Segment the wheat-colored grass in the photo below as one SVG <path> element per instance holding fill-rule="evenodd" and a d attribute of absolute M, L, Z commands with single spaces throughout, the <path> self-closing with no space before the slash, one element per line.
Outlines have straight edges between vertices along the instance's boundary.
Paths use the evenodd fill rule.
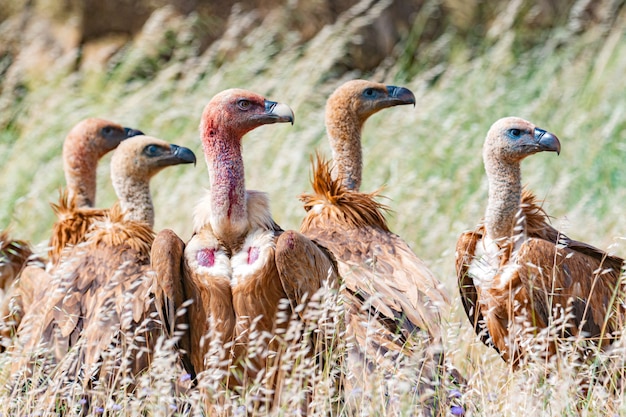
<path fill-rule="evenodd" d="M 247 15 L 239 15 L 225 36 L 200 55 L 193 41 L 194 17 L 167 19 L 167 10 L 154 15 L 141 36 L 114 58 L 107 72 L 73 72 L 63 63 L 22 80 L 27 92 L 22 99 L 11 102 L 11 91 L 3 90 L 0 138 L 0 227 L 10 226 L 14 236 L 38 243 L 46 242 L 54 216 L 48 202 L 55 201 L 63 181 L 61 158 L 62 140 L 73 124 L 88 116 L 109 118 L 177 144 L 187 146 L 202 155 L 197 128 L 202 108 L 214 94 L 228 87 L 244 87 L 290 105 L 296 113 L 296 125 L 259 128 L 243 139 L 247 187 L 269 192 L 275 219 L 285 228 L 297 228 L 304 214 L 296 195 L 309 189 L 309 158 L 317 148 L 329 156 L 330 152 L 324 137 L 323 110 L 325 98 L 344 80 L 361 77 L 407 86 L 417 94 L 416 108 L 397 108 L 377 114 L 367 122 L 363 138 L 365 167 L 362 189 L 370 192 L 384 185 L 385 203 L 392 207 L 391 228 L 405 238 L 448 288 L 455 309 L 446 320 L 446 349 L 451 360 L 470 380 L 462 399 L 468 414 L 482 416 L 570 415 L 607 416 L 626 414 L 625 399 L 621 385 L 612 391 L 592 378 L 597 375 L 621 376 L 625 349 L 622 343 L 591 366 L 577 366 L 567 351 L 554 363 L 531 362 L 515 374 L 489 349 L 478 342 L 466 319 L 457 294 L 453 253 L 457 235 L 479 222 L 486 205 L 486 184 L 480 150 L 488 127 L 501 116 L 520 116 L 560 136 L 562 155 L 540 155 L 522 164 L 524 182 L 542 199 L 556 226 L 570 236 L 626 256 L 626 76 L 626 18 L 623 7 L 609 31 L 595 26 L 583 33 L 569 32 L 567 24 L 544 32 L 531 47 L 521 47 L 515 26 L 472 46 L 451 29 L 411 61 L 422 70 L 406 71 L 405 61 L 385 62 L 373 73 L 343 72 L 337 67 L 358 29 L 371 23 L 376 7 L 354 19 L 349 13 L 302 45 L 295 34 L 282 32 L 287 14 L 271 13 L 260 25 L 249 22 Z M 173 362 L 165 342 L 152 372 L 139 378 L 137 389 L 130 395 L 114 395 L 104 389 L 96 395 L 105 415 L 201 415 L 205 397 L 221 391 L 216 375 L 204 374 L 200 390 L 185 395 L 173 393 L 170 386 L 185 375 L 172 373 Z M 152 182 L 157 230 L 168 226 L 186 240 L 191 235 L 191 209 L 209 183 L 202 157 L 196 169 L 174 168 Z M 333 402 L 335 369 L 317 369 L 295 352 L 290 360 L 292 371 L 278 415 L 294 415 L 303 387 L 312 384 L 313 415 L 327 415 L 331 410 L 350 415 L 350 410 Z M 78 415 L 82 407 L 80 389 L 64 385 L 67 402 L 49 405 L 37 390 L 1 391 L 1 415 L 45 415 L 62 406 L 67 415 Z M 114 200 L 106 157 L 99 167 L 98 206 L 110 206 Z M 239 416 L 254 399 L 252 395 L 228 399 L 225 410 Z M 399 408 L 408 416 L 417 399 L 399 383 Z M 386 411 L 384 401 L 371 401 L 358 415 L 380 415 Z M 403 56 L 417 49 L 409 37 L 398 44 Z M 3 382 L 8 382 L 9 354 L 0 355 Z M 583 382 L 592 384 L 585 394 L 580 388 Z M 46 380 L 47 370 L 34 376 Z"/>

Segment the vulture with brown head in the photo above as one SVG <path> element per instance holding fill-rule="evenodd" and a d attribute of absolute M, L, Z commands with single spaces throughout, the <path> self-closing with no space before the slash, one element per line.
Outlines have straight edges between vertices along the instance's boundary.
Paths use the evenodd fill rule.
<path fill-rule="evenodd" d="M 124 140 L 130 137 L 143 134 L 140 130 L 128 128 L 107 120 L 95 118 L 88 118 L 75 125 L 68 134 L 63 145 L 63 162 L 66 181 L 66 189 L 61 195 L 58 203 L 51 205 L 57 216 L 49 243 L 49 267 L 56 265 L 64 248 L 82 242 L 94 221 L 103 219 L 108 209 L 95 209 L 96 179 L 98 161 L 109 152 L 114 149 Z M 11 327 L 19 325 L 22 315 L 29 309 L 31 304 L 47 291 L 47 284 L 50 279 L 49 273 L 40 265 L 44 261 L 25 266 L 15 286 L 11 288 L 9 296 L 12 307 L 6 309 L 4 322 L 12 322 Z"/>
<path fill-rule="evenodd" d="M 58 369 L 70 375 L 81 375 L 85 384 L 95 377 L 110 383 L 120 370 L 121 358 L 131 361 L 127 373 L 133 375 L 147 368 L 154 342 L 163 332 L 152 296 L 154 277 L 150 268 L 150 252 L 153 239 L 154 210 L 149 185 L 150 179 L 164 168 L 180 164 L 195 163 L 195 156 L 191 150 L 152 137 L 137 136 L 121 143 L 111 160 L 111 176 L 114 188 L 119 200 L 102 218 L 94 220 L 83 241 L 64 250 L 57 264 L 50 273 L 52 281 L 44 297 L 27 312 L 18 330 L 18 339 L 27 354 L 32 354 L 41 348 L 48 349 L 53 364 L 61 362 Z"/>
<path fill-rule="evenodd" d="M 400 360 L 409 357 L 413 358 L 420 368 L 416 372 L 422 380 L 418 385 L 418 392 L 423 393 L 437 386 L 443 367 L 441 328 L 441 311 L 448 308 L 449 302 L 440 282 L 400 237 L 390 231 L 384 213 L 386 208 L 375 200 L 376 193 L 369 194 L 360 192 L 362 165 L 361 131 L 366 120 L 380 110 L 399 105 L 415 104 L 415 97 L 409 89 L 361 80 L 353 80 L 342 85 L 329 97 L 326 107 L 326 126 L 334 161 L 333 167 L 318 155 L 312 182 L 314 193 L 301 196 L 306 212 L 301 228 L 302 235 L 329 250 L 336 260 L 340 276 L 345 284 L 342 294 L 346 311 L 347 354 L 346 377 L 349 392 L 350 386 L 370 389 L 371 374 L 374 369 L 391 379 Z M 297 275 L 296 280 L 286 279 L 282 283 L 293 304 L 301 304 L 300 295 L 316 293 L 320 282 L 315 279 L 302 279 Z M 298 243 L 279 251 L 281 265 L 303 264 L 304 255 L 299 255 Z M 319 272 L 311 271 L 306 276 L 319 276 Z M 429 398 L 427 408 L 434 406 Z"/>
<path fill-rule="evenodd" d="M 246 189 L 242 151 L 242 137 L 251 130 L 266 124 L 294 122 L 293 112 L 287 105 L 270 101 L 254 93 L 240 89 L 228 89 L 214 96 L 204 109 L 200 126 L 202 143 L 209 174 L 210 189 L 205 198 L 200 201 L 194 213 L 194 233 L 186 245 L 172 231 L 164 230 L 157 235 L 152 252 L 152 264 L 163 291 L 163 307 L 170 318 L 170 330 L 175 328 L 176 311 L 185 300 L 191 300 L 186 317 L 189 324 L 189 334 L 181 340 L 181 347 L 188 352 L 195 374 L 214 366 L 218 362 L 224 364 L 217 366 L 224 370 L 232 364 L 232 372 L 225 372 L 224 384 L 237 389 L 250 380 L 260 377 L 273 364 L 272 357 L 279 349 L 280 343 L 275 331 L 287 324 L 277 320 L 280 298 L 286 298 L 279 278 L 274 257 L 276 242 L 283 230 L 272 219 L 267 194 Z M 232 345 L 231 353 L 226 349 L 212 352 L 210 348 Z M 277 380 L 271 380 L 266 382 L 270 389 L 276 388 Z"/>
<path fill-rule="evenodd" d="M 523 159 L 538 152 L 560 152 L 560 142 L 556 136 L 520 118 L 508 117 L 499 120 L 491 126 L 484 143 L 483 158 L 488 181 L 488 201 L 484 221 L 475 230 L 461 234 L 456 247 L 456 265 L 459 289 L 466 313 L 476 333 L 486 345 L 493 347 L 515 369 L 531 357 L 546 359 L 555 355 L 560 342 L 582 342 L 604 347 L 616 339 L 624 324 L 624 288 L 620 281 L 620 273 L 624 260 L 587 244 L 572 240 L 551 226 L 548 217 L 534 195 L 530 191 L 522 189 L 520 164 Z"/>
<path fill-rule="evenodd" d="M 93 221 L 102 218 L 105 214 L 106 209 L 95 209 L 97 165 L 100 159 L 115 148 L 124 140 L 137 135 L 144 135 L 141 131 L 119 125 L 103 119 L 91 118 L 82 121 L 73 127 L 64 141 L 63 150 L 63 160 L 66 183 L 66 190 L 61 196 L 58 203 L 52 205 L 58 219 L 54 225 L 50 244 L 49 257 L 52 264 L 56 264 L 63 249 L 69 245 L 75 245 L 83 240 Z"/>

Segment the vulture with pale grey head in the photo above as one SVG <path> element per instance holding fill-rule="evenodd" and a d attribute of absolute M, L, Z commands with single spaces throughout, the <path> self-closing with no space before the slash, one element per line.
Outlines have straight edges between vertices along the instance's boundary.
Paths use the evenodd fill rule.
<path fill-rule="evenodd" d="M 523 159 L 538 152 L 560 152 L 561 145 L 557 137 L 525 120 L 513 116 L 498 120 L 492 125 L 484 142 L 483 157 L 489 188 L 485 220 L 473 231 L 463 233 L 456 243 L 456 266 L 459 289 L 466 313 L 475 331 L 485 344 L 496 349 L 504 360 L 517 369 L 522 361 L 531 357 L 546 358 L 556 354 L 559 341 L 585 341 L 603 347 L 615 341 L 624 324 L 624 289 L 620 281 L 620 273 L 624 260 L 587 244 L 572 240 L 551 226 L 548 217 L 534 195 L 530 191 L 522 189 L 520 164 Z"/>
<path fill-rule="evenodd" d="M 195 163 L 195 156 L 191 150 L 149 136 L 136 136 L 121 143 L 111 160 L 111 176 L 114 188 L 119 200 L 101 219 L 94 220 L 84 241 L 64 250 L 57 264 L 50 273 L 51 282 L 44 298 L 26 314 L 18 330 L 18 340 L 27 354 L 32 354 L 42 347 L 49 350 L 49 355 L 53 363 L 61 363 L 57 369 L 70 375 L 81 375 L 85 384 L 96 377 L 110 384 L 123 366 L 121 357 L 130 362 L 126 375 L 134 375 L 146 369 L 150 362 L 152 349 L 156 340 L 164 332 L 152 296 L 154 276 L 150 268 L 150 252 L 153 239 L 154 210 L 149 185 L 150 179 L 164 168 L 180 164 Z"/>

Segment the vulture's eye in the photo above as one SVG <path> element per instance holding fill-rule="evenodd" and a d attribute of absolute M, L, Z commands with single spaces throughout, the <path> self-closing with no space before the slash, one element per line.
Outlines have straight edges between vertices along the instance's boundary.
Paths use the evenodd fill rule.
<path fill-rule="evenodd" d="M 516 129 L 514 128 L 508 130 L 508 135 L 512 138 L 517 139 L 521 136 L 522 132 L 520 129 Z"/>
<path fill-rule="evenodd" d="M 240 109 L 245 110 L 249 109 L 251 105 L 251 102 L 245 99 L 242 99 L 238 101 L 237 104 Z"/>
<path fill-rule="evenodd" d="M 376 92 L 375 90 L 371 88 L 368 88 L 364 90 L 363 95 L 368 98 L 372 98 L 376 96 Z"/>
<path fill-rule="evenodd" d="M 105 136 L 111 135 L 110 134 L 113 132 L 113 128 L 110 126 L 106 126 L 101 129 L 101 133 Z"/>
<path fill-rule="evenodd" d="M 154 157 L 159 155 L 162 153 L 163 149 L 159 146 L 152 144 L 144 148 L 144 153 L 149 157 Z"/>

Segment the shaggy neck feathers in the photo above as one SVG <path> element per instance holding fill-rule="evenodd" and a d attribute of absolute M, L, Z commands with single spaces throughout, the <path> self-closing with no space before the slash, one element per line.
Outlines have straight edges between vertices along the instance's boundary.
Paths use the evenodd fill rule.
<path fill-rule="evenodd" d="M 502 239 L 508 239 L 514 236 L 517 214 L 520 209 L 522 189 L 521 180 L 521 172 L 519 162 L 504 162 L 487 156 L 486 151 L 485 164 L 488 180 L 488 201 L 485 218 L 485 226 L 489 237 L 495 240 Z"/>
<path fill-rule="evenodd" d="M 361 133 L 363 122 L 353 113 L 346 111 L 342 106 L 329 106 L 326 113 L 326 122 L 327 132 L 335 165 L 333 177 L 341 179 L 344 186 L 350 190 L 355 191 L 359 191 L 362 177 L 362 158 Z"/>

